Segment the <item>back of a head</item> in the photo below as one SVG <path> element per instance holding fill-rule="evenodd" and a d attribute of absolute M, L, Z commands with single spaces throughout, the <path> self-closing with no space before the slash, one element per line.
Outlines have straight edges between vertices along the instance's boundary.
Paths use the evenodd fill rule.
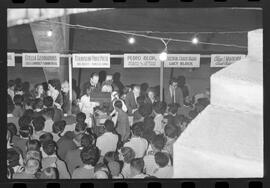
<path fill-rule="evenodd" d="M 15 85 L 15 81 L 13 80 L 8 80 L 8 88 L 16 86 Z"/>
<path fill-rule="evenodd" d="M 53 106 L 53 98 L 50 96 L 48 96 L 44 98 L 43 101 L 44 106 L 46 106 L 48 108 Z"/>
<path fill-rule="evenodd" d="M 94 141 L 94 137 L 92 135 L 84 134 L 83 135 L 81 139 L 81 146 L 84 147 L 88 147 L 92 146 L 92 145 Z"/>
<path fill-rule="evenodd" d="M 107 132 L 113 132 L 114 130 L 114 124 L 112 120 L 107 119 L 104 124 L 105 128 Z"/>
<path fill-rule="evenodd" d="M 169 161 L 169 159 L 168 155 L 167 155 L 163 152 L 157 152 L 154 157 L 155 157 L 155 161 L 158 166 L 162 168 L 168 165 Z"/>
<path fill-rule="evenodd" d="M 35 131 L 42 131 L 43 130 L 45 125 L 45 121 L 44 117 L 40 116 L 37 116 L 39 117 L 34 118 L 32 122 L 33 126 Z"/>
<path fill-rule="evenodd" d="M 79 112 L 76 116 L 76 122 L 85 122 L 86 118 L 86 114 L 82 112 Z"/>
<path fill-rule="evenodd" d="M 120 158 L 118 158 L 118 154 L 117 153 L 113 151 L 111 151 L 107 152 L 104 156 L 104 159 L 103 160 L 104 164 L 107 164 L 111 161 L 116 161 Z"/>
<path fill-rule="evenodd" d="M 38 98 L 34 100 L 34 103 L 33 108 L 36 109 L 42 109 L 44 104 L 43 105 L 43 100 L 39 98 Z"/>
<path fill-rule="evenodd" d="M 53 125 L 52 129 L 53 133 L 58 134 L 58 133 L 62 133 L 64 130 L 66 125 L 66 121 L 64 120 L 59 120 L 61 121 L 57 121 L 53 123 Z"/>
<path fill-rule="evenodd" d="M 166 103 L 162 101 L 157 101 L 159 102 L 155 102 L 153 105 L 154 111 L 158 114 L 164 114 L 166 110 L 167 106 L 167 104 Z"/>
<path fill-rule="evenodd" d="M 180 75 L 180 76 L 177 77 L 177 80 L 178 84 L 180 87 L 185 85 L 186 84 L 186 80 L 185 76 Z"/>
<path fill-rule="evenodd" d="M 113 74 L 113 81 L 115 82 L 120 81 L 120 78 L 121 76 L 119 72 L 117 72 Z"/>
<path fill-rule="evenodd" d="M 114 108 L 115 107 L 119 109 L 122 109 L 122 105 L 123 107 L 122 102 L 123 101 L 117 100 L 116 100 L 114 104 Z"/>
<path fill-rule="evenodd" d="M 37 159 L 32 159 L 32 158 L 26 161 L 25 170 L 29 171 L 27 172 L 34 175 L 38 170 L 39 168 L 40 163 L 39 162 Z"/>
<path fill-rule="evenodd" d="M 136 100 L 140 107 L 141 106 L 145 104 L 145 96 L 138 96 L 136 99 Z"/>
<path fill-rule="evenodd" d="M 166 143 L 166 137 L 165 139 L 164 135 L 160 134 L 158 135 L 156 135 L 152 138 L 151 143 L 155 148 L 156 149 L 160 151 L 163 149 Z"/>
<path fill-rule="evenodd" d="M 58 179 L 58 172 L 56 168 L 52 167 L 48 167 L 46 168 L 42 171 L 40 176 L 39 179 Z"/>
<path fill-rule="evenodd" d="M 81 159 L 83 163 L 83 164 L 95 166 L 97 163 L 100 157 L 100 153 L 98 148 L 97 147 L 93 147 L 89 146 L 91 147 L 84 147 L 81 152 L 80 155 Z"/>
<path fill-rule="evenodd" d="M 39 161 L 41 161 L 41 152 L 36 150 L 29 150 L 31 151 L 27 151 L 25 158 L 25 162 L 26 161 L 30 159 L 35 159 Z"/>
<path fill-rule="evenodd" d="M 43 116 L 49 117 L 49 118 L 53 119 L 54 115 L 55 112 L 53 108 L 47 108 L 43 110 Z"/>
<path fill-rule="evenodd" d="M 22 105 L 23 103 L 23 99 L 24 99 L 22 95 L 15 95 L 13 99 L 15 105 Z"/>
<path fill-rule="evenodd" d="M 53 139 L 53 135 L 50 133 L 46 133 L 42 134 L 39 138 L 39 140 L 42 146 L 43 146 L 44 143 L 50 140 L 52 141 Z"/>
<path fill-rule="evenodd" d="M 132 132 L 134 136 L 142 137 L 143 133 L 143 126 L 144 126 L 143 122 L 137 122 L 133 124 L 132 127 Z"/>
<path fill-rule="evenodd" d="M 178 131 L 179 131 L 177 126 L 176 126 L 172 124 L 168 124 L 166 125 L 164 131 L 165 129 L 165 135 L 170 138 L 172 138 L 172 139 L 177 137 L 178 135 Z"/>
<path fill-rule="evenodd" d="M 122 149 L 121 147 L 121 152 L 123 156 L 124 160 L 124 162 L 128 163 L 132 162 L 130 161 L 135 158 L 135 153 L 133 149 L 129 147 L 123 147 Z"/>
<path fill-rule="evenodd" d="M 145 104 L 141 106 L 140 106 L 138 110 L 139 110 L 139 114 L 145 118 L 146 117 L 150 116 L 152 113 L 152 104 Z"/>
<path fill-rule="evenodd" d="M 21 137 L 26 138 L 30 137 L 31 135 L 32 137 L 33 132 L 33 128 L 29 125 L 30 126 L 25 126 L 20 128 L 19 133 L 21 136 Z"/>
<path fill-rule="evenodd" d="M 35 140 L 28 140 L 27 143 L 27 151 L 33 150 L 38 151 L 40 150 L 41 145 L 39 141 L 34 139 Z"/>
<path fill-rule="evenodd" d="M 180 106 L 178 103 L 174 103 L 169 105 L 169 110 L 167 110 L 173 114 L 176 114 Z"/>
<path fill-rule="evenodd" d="M 121 166 L 119 162 L 117 161 L 110 161 L 107 166 L 108 166 L 110 172 L 112 176 L 118 176 L 121 170 Z"/>
<path fill-rule="evenodd" d="M 135 158 L 131 160 L 130 167 L 134 169 L 139 172 L 142 172 L 144 168 L 144 164 L 145 166 L 144 161 L 142 158 Z"/>
<path fill-rule="evenodd" d="M 80 122 L 76 123 L 75 127 L 75 131 L 79 133 L 84 132 L 86 130 L 87 126 L 88 125 L 84 122 Z"/>
<path fill-rule="evenodd" d="M 56 143 L 52 140 L 49 140 L 43 143 L 43 150 L 48 156 L 52 155 L 56 153 L 57 147 Z"/>

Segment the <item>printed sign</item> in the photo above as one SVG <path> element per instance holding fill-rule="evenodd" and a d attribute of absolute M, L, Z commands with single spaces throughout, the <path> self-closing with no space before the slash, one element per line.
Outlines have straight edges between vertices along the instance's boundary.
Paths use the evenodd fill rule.
<path fill-rule="evenodd" d="M 11 52 L 7 53 L 7 66 L 15 66 L 15 53 Z"/>
<path fill-rule="evenodd" d="M 144 68 L 149 67 L 153 68 L 156 67 L 160 67 L 160 65 L 159 54 L 124 54 L 124 68 L 135 68 L 142 67 Z"/>
<path fill-rule="evenodd" d="M 211 57 L 211 67 L 225 67 L 231 64 L 241 60 L 245 58 L 246 56 L 242 54 L 212 54 Z"/>
<path fill-rule="evenodd" d="M 200 54 L 168 54 L 167 59 L 164 64 L 164 67 L 171 68 L 189 68 L 200 67 Z"/>
<path fill-rule="evenodd" d="M 73 67 L 76 68 L 110 68 L 110 54 L 73 54 L 72 57 L 73 63 Z"/>
<path fill-rule="evenodd" d="M 23 53 L 22 56 L 22 66 L 25 67 L 59 67 L 60 65 L 60 54 L 56 53 Z"/>

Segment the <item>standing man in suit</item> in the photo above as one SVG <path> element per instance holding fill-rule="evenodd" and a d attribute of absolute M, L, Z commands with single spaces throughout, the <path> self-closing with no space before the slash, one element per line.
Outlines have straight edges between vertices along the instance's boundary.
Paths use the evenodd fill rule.
<path fill-rule="evenodd" d="M 101 87 L 99 81 L 99 76 L 98 74 L 94 72 L 94 73 L 91 74 L 90 79 L 89 81 L 83 84 L 83 95 L 86 94 L 87 89 L 90 88 L 91 88 L 91 91 L 101 91 Z"/>
<path fill-rule="evenodd" d="M 177 86 L 178 84 L 176 79 L 174 78 L 172 78 L 169 83 L 169 87 L 165 89 L 165 102 L 168 104 L 178 103 L 180 106 L 180 108 L 183 104 L 184 98 L 183 100 L 183 95 L 181 90 L 182 89 Z"/>
<path fill-rule="evenodd" d="M 140 86 L 136 85 L 135 85 L 131 91 L 127 94 L 125 101 L 127 108 L 127 112 L 129 117 L 130 125 L 134 124 L 133 123 L 133 120 L 134 112 L 138 109 L 138 105 L 136 100 L 137 98 L 138 96 L 139 98 L 140 92 Z"/>

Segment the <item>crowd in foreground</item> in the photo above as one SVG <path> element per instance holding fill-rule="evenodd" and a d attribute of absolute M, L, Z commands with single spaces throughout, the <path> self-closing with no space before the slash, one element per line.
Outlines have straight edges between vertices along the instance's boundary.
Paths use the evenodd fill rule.
<path fill-rule="evenodd" d="M 99 74 L 92 73 L 89 81 L 83 84 L 82 90 L 73 82 L 71 92 L 67 81 L 61 82 L 57 79 L 35 85 L 32 90 L 29 82 L 23 82 L 20 78 L 8 81 L 7 98 L 7 178 L 12 179 L 115 179 L 138 178 L 173 178 L 173 145 L 189 124 L 210 102 L 209 90 L 191 97 L 190 89 L 183 76 L 171 79 L 164 91 L 164 100 L 160 100 L 159 87 L 151 87 L 146 83 L 139 85 L 134 84 L 126 87 L 120 80 L 120 74 L 108 75 L 104 71 Z M 72 103 L 69 98 L 72 91 Z"/>

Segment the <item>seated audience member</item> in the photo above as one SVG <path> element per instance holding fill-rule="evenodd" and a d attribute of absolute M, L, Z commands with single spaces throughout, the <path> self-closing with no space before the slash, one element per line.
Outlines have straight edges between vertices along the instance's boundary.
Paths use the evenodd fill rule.
<path fill-rule="evenodd" d="M 13 100 L 14 102 L 14 109 L 12 113 L 15 117 L 19 117 L 23 116 L 24 111 L 23 106 L 23 96 L 21 95 L 15 95 Z"/>
<path fill-rule="evenodd" d="M 53 98 L 49 96 L 45 97 L 43 100 L 44 108 L 49 108 L 54 110 L 54 113 L 52 119 L 53 121 L 57 121 L 62 120 L 63 116 L 63 114 L 62 110 L 55 106 L 54 103 Z"/>
<path fill-rule="evenodd" d="M 33 130 L 33 132 L 32 139 L 36 139 L 38 140 L 41 135 L 47 132 L 44 131 L 45 123 L 45 118 L 41 116 L 34 118 L 32 122 L 34 132 Z"/>
<path fill-rule="evenodd" d="M 36 174 L 38 171 L 40 167 L 40 162 L 36 159 L 28 159 L 26 162 L 24 170 L 21 172 L 17 172 L 13 175 L 13 179 L 36 179 Z"/>
<path fill-rule="evenodd" d="M 121 173 L 124 177 L 125 178 L 129 178 L 131 177 L 130 164 L 131 160 L 135 158 L 135 153 L 132 148 L 128 147 L 122 147 L 120 150 L 119 155 L 119 159 L 124 162 L 123 167 Z"/>
<path fill-rule="evenodd" d="M 55 142 L 53 141 L 48 141 L 43 144 L 43 149 L 45 156 L 43 156 L 42 163 L 42 168 L 45 169 L 49 167 L 56 167 L 59 173 L 59 179 L 70 179 L 70 175 L 67 169 L 65 162 L 59 159 L 56 154 L 57 148 L 57 146 Z"/>
<path fill-rule="evenodd" d="M 43 170 L 41 172 L 38 179 L 59 179 L 58 171 L 57 168 L 53 167 L 48 167 Z"/>
<path fill-rule="evenodd" d="M 43 131 L 48 132 L 52 132 L 52 128 L 54 121 L 53 122 L 54 111 L 55 113 L 54 109 L 51 108 L 47 108 L 43 110 L 43 117 L 45 118 L 44 127 Z"/>
<path fill-rule="evenodd" d="M 66 122 L 63 120 L 58 121 L 54 122 L 53 127 L 52 125 L 52 130 L 53 140 L 56 142 L 60 139 L 61 135 L 61 134 L 64 130 L 66 125 Z"/>
<path fill-rule="evenodd" d="M 114 106 L 117 113 L 117 118 L 115 131 L 120 135 L 121 139 L 122 142 L 126 142 L 129 138 L 130 134 L 130 127 L 127 113 L 122 110 L 122 102 L 120 100 L 116 100 L 118 101 L 115 101 Z"/>
<path fill-rule="evenodd" d="M 83 148 L 93 146 L 95 141 L 94 137 L 92 135 L 84 134 L 83 135 L 81 139 L 81 145 L 75 149 L 73 150 L 69 150 L 66 155 L 65 160 L 66 163 L 69 171 L 71 175 L 73 173 L 74 169 L 79 167 L 83 166 L 83 163 L 80 157 L 80 154 Z"/>
<path fill-rule="evenodd" d="M 135 179 L 146 178 L 144 177 L 149 176 L 143 173 L 144 165 L 145 165 L 143 159 L 141 158 L 136 158 L 132 159 L 130 164 L 131 174 L 131 178 Z"/>
<path fill-rule="evenodd" d="M 99 151 L 97 147 L 89 146 L 84 148 L 83 148 L 80 154 L 81 159 L 83 163 L 83 166 L 78 168 L 74 170 L 72 175 L 72 179 L 93 179 L 94 177 L 94 168 L 98 161 L 100 156 Z"/>
<path fill-rule="evenodd" d="M 13 179 L 14 172 L 15 173 L 19 173 L 23 171 L 23 159 L 20 153 L 20 152 L 13 148 L 9 148 L 8 150 L 7 148 L 7 164 L 8 176 L 7 174 L 8 179 Z"/>
<path fill-rule="evenodd" d="M 155 130 L 156 134 L 160 134 L 164 133 L 164 128 L 165 124 L 163 122 L 163 114 L 165 113 L 167 106 L 165 102 L 157 102 L 155 103 L 154 104 L 154 108 L 153 110 L 155 115 L 154 119 L 155 125 L 154 132 Z"/>
<path fill-rule="evenodd" d="M 21 128 L 20 128 L 19 132 L 20 136 L 18 139 L 15 140 L 14 138 L 16 137 L 13 138 L 13 142 L 14 146 L 18 147 L 22 152 L 23 156 L 27 155 L 26 154 L 26 144 L 29 139 L 32 135 L 33 131 L 31 126 L 29 125 L 30 126 L 25 126 Z"/>
<path fill-rule="evenodd" d="M 173 168 L 170 164 L 170 160 L 167 154 L 162 152 L 157 152 L 155 155 L 155 163 L 157 164 L 158 168 L 154 171 L 153 176 L 157 177 L 158 178 L 172 178 L 173 176 Z"/>
<path fill-rule="evenodd" d="M 98 147 L 101 152 L 101 156 L 104 156 L 107 152 L 112 151 L 116 151 L 117 145 L 119 140 L 118 135 L 114 134 L 114 125 L 112 121 L 110 120 L 106 120 L 104 124 L 105 128 L 105 133 L 98 137 L 96 142 L 96 146 Z"/>
<path fill-rule="evenodd" d="M 138 123 L 133 124 L 132 129 L 132 136 L 130 140 L 128 142 L 124 144 L 124 147 L 129 147 L 133 149 L 135 153 L 135 157 L 138 158 L 140 158 L 144 156 L 146 151 L 148 147 L 148 143 L 147 140 L 142 137 L 143 135 L 143 124 L 142 122 L 138 122 Z"/>
<path fill-rule="evenodd" d="M 108 166 L 109 172 L 110 170 L 111 178 L 114 179 L 122 179 L 124 178 L 122 174 L 121 173 L 121 166 L 119 162 L 117 161 L 110 161 L 107 166 Z"/>

